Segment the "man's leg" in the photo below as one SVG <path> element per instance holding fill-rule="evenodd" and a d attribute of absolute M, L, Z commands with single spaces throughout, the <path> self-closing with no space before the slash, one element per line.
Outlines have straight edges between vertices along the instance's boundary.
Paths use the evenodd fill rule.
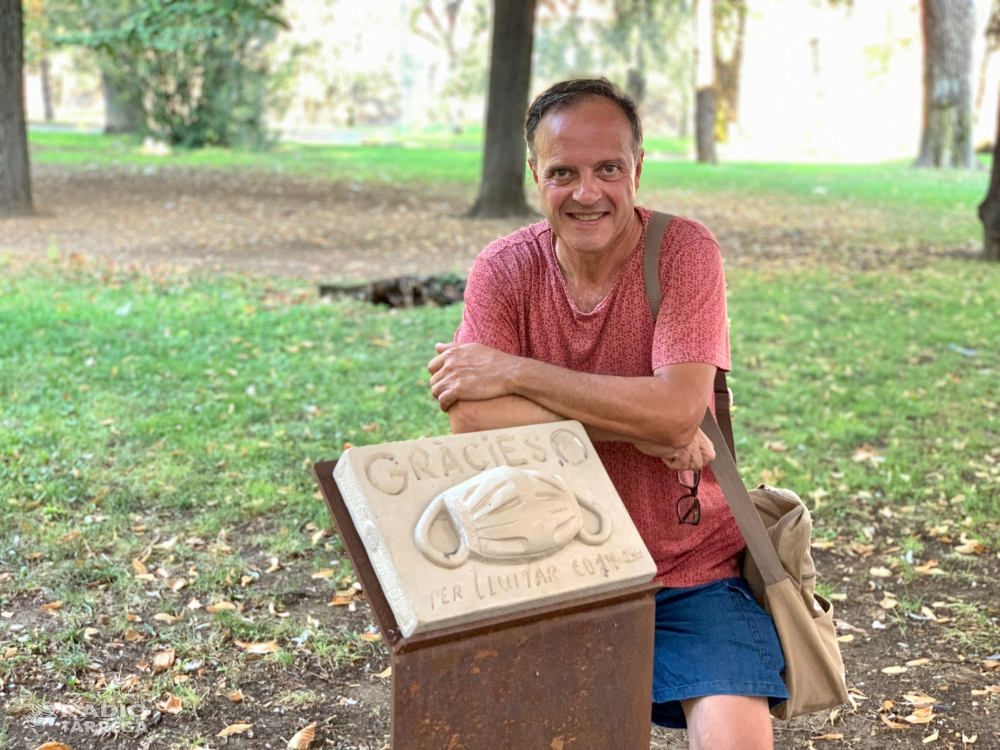
<path fill-rule="evenodd" d="M 767 698 L 750 696 L 714 695 L 681 701 L 688 727 L 689 745 L 692 750 L 773 750 L 773 733 Z"/>

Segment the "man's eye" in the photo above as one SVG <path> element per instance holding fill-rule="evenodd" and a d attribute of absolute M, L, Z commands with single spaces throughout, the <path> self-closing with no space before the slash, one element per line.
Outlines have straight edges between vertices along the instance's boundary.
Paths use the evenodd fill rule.
<path fill-rule="evenodd" d="M 603 171 L 607 174 L 612 174 L 616 173 L 619 169 L 617 165 L 610 164 L 603 167 Z"/>
<path fill-rule="evenodd" d="M 553 172 L 553 176 L 557 178 L 565 178 L 569 174 L 568 170 L 564 169 L 558 169 Z"/>

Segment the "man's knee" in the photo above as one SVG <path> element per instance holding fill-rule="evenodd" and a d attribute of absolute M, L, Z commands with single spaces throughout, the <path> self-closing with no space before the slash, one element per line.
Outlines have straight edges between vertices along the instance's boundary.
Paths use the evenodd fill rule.
<path fill-rule="evenodd" d="M 682 702 L 688 729 L 691 750 L 773 750 L 773 731 L 766 697 L 718 695 L 691 699 Z"/>

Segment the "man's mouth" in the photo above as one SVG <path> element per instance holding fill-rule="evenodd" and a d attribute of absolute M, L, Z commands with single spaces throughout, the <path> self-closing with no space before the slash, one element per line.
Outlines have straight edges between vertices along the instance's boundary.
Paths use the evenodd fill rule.
<path fill-rule="evenodd" d="M 589 222 L 596 221 L 602 218 L 606 214 L 603 212 L 599 212 L 597 213 L 570 213 L 571 217 L 579 221 Z"/>

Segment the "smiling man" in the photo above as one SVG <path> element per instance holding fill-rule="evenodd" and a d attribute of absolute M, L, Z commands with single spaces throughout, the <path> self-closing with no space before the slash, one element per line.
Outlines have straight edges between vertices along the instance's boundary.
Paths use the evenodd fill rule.
<path fill-rule="evenodd" d="M 788 697 L 780 676 L 784 663 L 772 621 L 754 600 L 737 564 L 744 542 L 709 467 L 715 450 L 699 428 L 707 404 L 712 407 L 714 373 L 730 366 L 723 271 L 718 245 L 708 230 L 692 220 L 673 218 L 660 243 L 659 280 L 664 293 L 658 317 L 653 319 L 643 280 L 643 246 L 651 212 L 635 205 L 643 158 L 641 126 L 632 101 L 605 79 L 560 82 L 539 96 L 529 110 L 525 128 L 530 163 L 545 220 L 491 244 L 477 258 L 467 283 L 465 313 L 453 343 L 439 344 L 430 365 L 432 393 L 449 416 L 454 433 L 574 419 L 582 422 L 658 567 L 657 579 L 666 587 L 658 593 L 652 719 L 665 727 L 688 727 L 691 748 L 759 749 L 773 747 L 769 707 Z"/>

